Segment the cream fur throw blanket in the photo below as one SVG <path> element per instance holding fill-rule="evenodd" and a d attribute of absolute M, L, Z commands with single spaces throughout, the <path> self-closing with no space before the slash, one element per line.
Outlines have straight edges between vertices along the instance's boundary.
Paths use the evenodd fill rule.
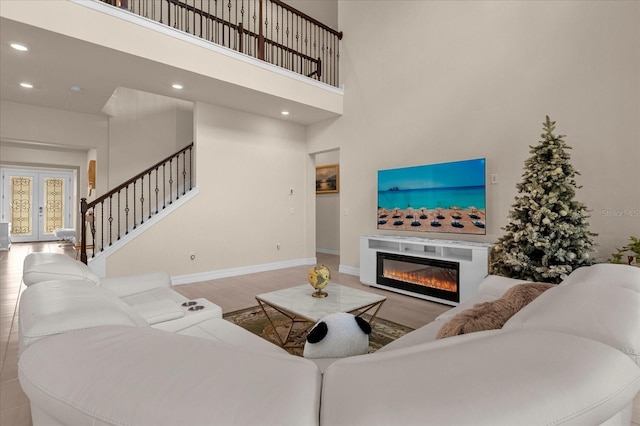
<path fill-rule="evenodd" d="M 500 329 L 506 322 L 510 318 L 521 309 L 549 288 L 554 287 L 554 284 L 538 283 L 526 283 L 516 285 L 507 290 L 500 299 L 490 302 L 486 302 L 474 305 L 474 307 L 461 312 L 453 317 L 443 325 L 438 334 L 437 339 L 463 334 L 466 334 L 478 331 L 496 329 Z"/>

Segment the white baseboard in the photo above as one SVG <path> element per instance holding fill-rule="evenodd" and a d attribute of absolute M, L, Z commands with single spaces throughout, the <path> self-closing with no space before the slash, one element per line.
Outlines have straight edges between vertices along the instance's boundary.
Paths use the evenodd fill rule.
<path fill-rule="evenodd" d="M 273 263 L 234 268 L 183 275 L 175 276 L 171 277 L 171 281 L 173 285 L 178 285 L 187 284 L 237 276 L 287 268 L 306 265 L 314 265 L 318 262 L 316 258 L 302 258 L 281 262 L 277 262 Z"/>
<path fill-rule="evenodd" d="M 356 268 L 344 265 L 339 265 L 339 272 L 351 275 L 358 276 L 359 278 L 360 272 L 359 268 Z"/>
<path fill-rule="evenodd" d="M 325 254 L 336 255 L 340 256 L 340 252 L 335 250 L 324 249 L 320 248 L 316 248 L 316 252 Z"/>

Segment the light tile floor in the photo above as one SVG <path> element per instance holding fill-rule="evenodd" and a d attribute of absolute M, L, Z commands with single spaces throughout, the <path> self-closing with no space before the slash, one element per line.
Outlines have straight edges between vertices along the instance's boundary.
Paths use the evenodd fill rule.
<path fill-rule="evenodd" d="M 0 251 L 0 426 L 32 426 L 28 399 L 21 389 L 18 380 L 17 366 L 18 356 L 18 334 L 17 329 L 19 297 L 24 288 L 21 283 L 23 258 L 30 252 L 55 252 L 64 253 L 75 257 L 75 252 L 72 246 L 60 246 L 56 243 L 46 243 L 26 244 L 13 244 L 10 251 Z M 177 286 L 176 290 L 190 298 L 204 297 L 220 305 L 225 313 L 256 305 L 255 295 L 262 293 L 305 283 L 308 266 L 296 267 L 193 284 Z M 337 272 L 339 257 L 318 253 L 318 262 L 328 265 L 333 274 L 332 281 L 352 287 L 385 295 L 387 299 L 379 314 L 383 318 L 415 328 L 419 327 L 433 320 L 437 316 L 451 307 L 368 287 L 362 285 L 357 277 Z M 632 425 L 640 426 L 640 394 L 635 398 Z"/>

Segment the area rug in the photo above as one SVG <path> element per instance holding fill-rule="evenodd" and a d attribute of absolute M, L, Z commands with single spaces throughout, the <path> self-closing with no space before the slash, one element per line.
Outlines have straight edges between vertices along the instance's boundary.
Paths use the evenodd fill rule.
<path fill-rule="evenodd" d="M 249 308 L 225 314 L 224 319 L 236 324 L 265 339 L 279 345 L 275 332 L 269 321 L 259 306 Z M 372 324 L 372 332 L 369 339 L 369 353 L 374 352 L 392 341 L 413 330 L 414 329 L 377 317 Z M 290 353 L 294 355 L 302 356 L 303 349 L 308 329 L 313 324 L 296 322 L 291 332 L 290 338 L 285 349 Z M 280 336 L 284 337 L 292 321 L 270 307 L 266 307 Z M 371 317 L 367 314 L 363 314 L 363 318 L 369 321 Z"/>

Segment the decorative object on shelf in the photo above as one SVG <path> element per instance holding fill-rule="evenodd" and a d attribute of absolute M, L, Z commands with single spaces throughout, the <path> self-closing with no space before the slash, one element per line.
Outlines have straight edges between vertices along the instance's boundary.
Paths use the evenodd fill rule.
<path fill-rule="evenodd" d="M 591 265 L 596 261 L 589 255 L 595 245 L 591 237 L 598 235 L 589 231 L 589 210 L 586 205 L 575 200 L 576 189 L 581 188 L 576 182 L 576 176 L 581 174 L 570 165 L 569 147 L 563 139 L 564 135 L 554 135 L 555 123 L 547 116 L 543 127 L 542 140 L 535 146 L 530 146 L 531 157 L 526 160 L 522 182 L 515 185 L 519 194 L 509 213 L 510 222 L 504 229 L 507 233 L 500 238 L 494 246 L 495 256 L 490 266 L 490 273 L 529 281 L 559 283 L 563 277 L 579 267 Z"/>
<path fill-rule="evenodd" d="M 640 238 L 632 236 L 630 238 L 631 242 L 623 247 L 617 249 L 617 252 L 612 254 L 608 262 L 615 263 L 623 263 L 622 256 L 627 253 L 627 262 L 629 265 L 636 264 L 640 265 Z"/>
<path fill-rule="evenodd" d="M 316 265 L 309 270 L 308 277 L 308 281 L 311 286 L 317 291 L 313 293 L 312 292 L 312 296 L 318 298 L 325 298 L 329 293 L 322 291 L 327 285 L 330 281 L 331 277 L 331 273 L 329 268 L 324 265 Z"/>
<path fill-rule="evenodd" d="M 91 160 L 89 161 L 88 170 L 88 195 L 90 196 L 92 195 L 92 191 L 96 188 L 96 160 Z"/>
<path fill-rule="evenodd" d="M 332 164 L 328 165 L 316 166 L 316 194 L 337 193 L 339 192 L 339 164 Z"/>

